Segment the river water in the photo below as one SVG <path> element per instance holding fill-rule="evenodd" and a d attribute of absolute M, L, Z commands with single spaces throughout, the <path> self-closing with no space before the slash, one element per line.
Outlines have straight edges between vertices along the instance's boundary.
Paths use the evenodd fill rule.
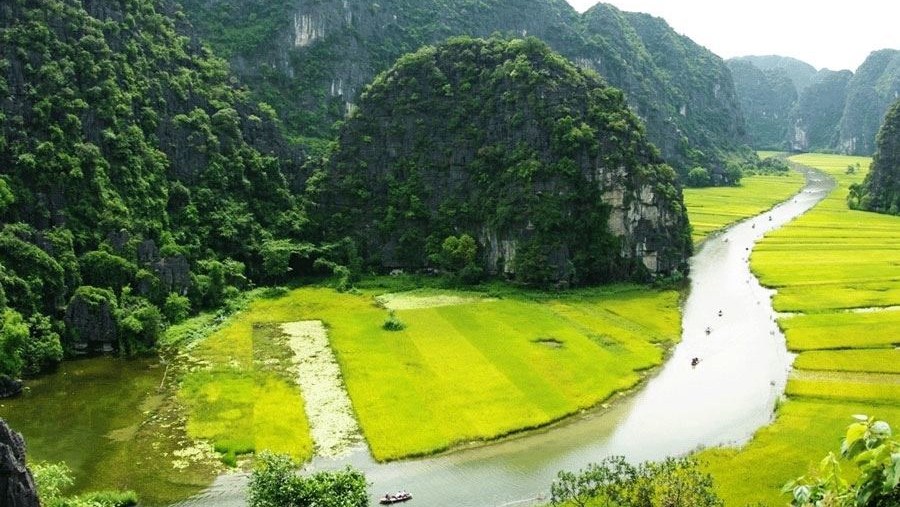
<path fill-rule="evenodd" d="M 807 184 L 797 195 L 767 212 L 737 224 L 705 241 L 691 261 L 690 291 L 684 306 L 682 339 L 660 371 L 634 396 L 624 397 L 607 408 L 583 413 L 553 426 L 488 445 L 474 446 L 429 458 L 381 464 L 373 461 L 364 446 L 342 459 L 314 459 L 306 469 L 310 471 L 332 469 L 351 465 L 364 472 L 371 483 L 373 505 L 382 493 L 403 490 L 412 492 L 414 505 L 471 507 L 532 506 L 549 502 L 549 486 L 559 470 L 575 470 L 614 454 L 636 461 L 686 454 L 698 448 L 745 443 L 757 429 L 771 421 L 774 405 L 783 392 L 793 359 L 775 322 L 770 290 L 762 288 L 750 271 L 748 259 L 753 246 L 766 232 L 779 228 L 817 204 L 833 188 L 833 181 L 817 172 L 806 173 Z M 246 475 L 221 476 L 209 490 L 181 505 L 237 507 L 245 505 Z"/>

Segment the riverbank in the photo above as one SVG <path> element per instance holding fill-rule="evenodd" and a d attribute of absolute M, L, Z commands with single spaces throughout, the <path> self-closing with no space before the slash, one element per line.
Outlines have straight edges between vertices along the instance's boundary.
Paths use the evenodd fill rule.
<path fill-rule="evenodd" d="M 787 388 L 788 399 L 780 405 L 774 423 L 758 432 L 746 447 L 710 451 L 702 454 L 715 478 L 721 495 L 731 506 L 760 502 L 776 505 L 787 502 L 779 490 L 787 480 L 807 473 L 835 446 L 854 413 L 865 413 L 896 424 L 900 421 L 900 376 L 892 365 L 897 365 L 899 340 L 896 333 L 900 319 L 896 306 L 900 301 L 900 218 L 850 210 L 845 203 L 849 185 L 862 181 L 868 169 L 868 158 L 805 154 L 790 159 L 822 171 L 835 180 L 837 186 L 822 203 L 800 219 L 766 237 L 751 256 L 752 266 L 764 285 L 775 288 L 774 308 L 785 313 L 777 321 L 786 334 L 788 349 L 798 354 Z M 861 168 L 848 174 L 847 167 Z"/>

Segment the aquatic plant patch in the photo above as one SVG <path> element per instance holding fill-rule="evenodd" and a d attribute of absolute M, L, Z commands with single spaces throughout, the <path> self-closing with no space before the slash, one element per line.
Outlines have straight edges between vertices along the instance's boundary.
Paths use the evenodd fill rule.
<path fill-rule="evenodd" d="M 20 398 L 4 400 L 0 404 L 0 415 L 26 437 L 30 461 L 65 462 L 71 469 L 75 483 L 67 493 L 75 494 L 108 489 L 135 490 L 143 505 L 166 505 L 200 491 L 221 467 L 218 456 L 210 446 L 194 442 L 185 434 L 180 423 L 181 412 L 173 404 L 173 374 L 169 371 L 164 382 L 165 366 L 151 360 L 129 361 L 106 357 L 66 362 L 53 374 L 29 381 L 30 392 Z"/>

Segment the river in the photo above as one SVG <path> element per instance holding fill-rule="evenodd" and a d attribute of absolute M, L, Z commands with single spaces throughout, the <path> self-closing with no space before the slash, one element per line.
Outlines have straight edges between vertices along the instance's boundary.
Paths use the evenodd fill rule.
<path fill-rule="evenodd" d="M 373 503 L 384 493 L 408 489 L 414 496 L 413 505 L 472 507 L 529 506 L 545 504 L 549 499 L 549 487 L 559 470 L 575 470 L 612 455 L 625 455 L 631 462 L 680 455 L 705 447 L 742 444 L 771 420 L 775 403 L 784 391 L 793 358 L 788 352 L 771 304 L 772 292 L 761 286 L 749 267 L 749 255 L 757 240 L 812 208 L 830 192 L 834 182 L 821 173 L 806 172 L 806 186 L 795 196 L 765 213 L 743 221 L 706 240 L 691 261 L 690 290 L 684 305 L 682 338 L 663 367 L 638 393 L 610 404 L 610 408 L 589 411 L 552 426 L 488 445 L 472 446 L 430 458 L 388 463 L 375 463 L 364 446 L 342 459 L 315 459 L 307 466 L 308 471 L 335 469 L 351 465 L 364 472 L 370 482 Z M 179 505 L 195 507 L 236 507 L 245 505 L 246 475 L 221 476 L 208 491 Z M 700 361 L 692 367 L 693 357 Z"/>

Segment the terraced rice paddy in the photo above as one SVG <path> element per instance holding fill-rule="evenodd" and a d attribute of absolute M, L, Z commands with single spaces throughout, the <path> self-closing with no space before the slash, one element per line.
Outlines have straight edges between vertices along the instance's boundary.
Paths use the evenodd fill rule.
<path fill-rule="evenodd" d="M 754 175 L 743 178 L 739 187 L 722 187 L 690 188 L 684 189 L 684 198 L 692 228 L 692 237 L 695 243 L 699 243 L 709 234 L 750 216 L 756 215 L 787 199 L 801 188 L 805 178 L 799 173 L 792 171 L 784 175 Z"/>
<path fill-rule="evenodd" d="M 852 414 L 864 413 L 888 420 L 896 428 L 900 423 L 900 342 L 900 308 L 900 218 L 851 210 L 845 205 L 849 185 L 863 180 L 870 162 L 867 158 L 803 154 L 790 160 L 822 170 L 837 180 L 837 188 L 814 209 L 787 226 L 768 235 L 753 252 L 750 263 L 763 284 L 778 289 L 773 303 L 776 310 L 797 313 L 779 319 L 790 349 L 799 353 L 786 392 L 788 399 L 778 410 L 776 422 L 756 435 L 753 441 L 741 450 L 713 450 L 703 454 L 715 476 L 720 493 L 731 506 L 759 502 L 775 505 L 787 503 L 778 490 L 788 479 L 807 473 L 829 451 L 835 450 Z M 847 175 L 846 166 L 859 163 L 863 170 Z"/>
<path fill-rule="evenodd" d="M 473 293 L 440 293 L 441 306 L 398 304 L 396 314 L 407 326 L 396 333 L 381 329 L 388 310 L 375 304 L 376 290 L 354 295 L 323 288 L 299 288 L 280 298 L 259 300 L 190 354 L 208 365 L 187 376 L 182 396 L 190 408 L 188 430 L 195 437 L 209 439 L 226 452 L 238 453 L 266 448 L 308 456 L 311 446 L 300 396 L 279 395 L 276 405 L 259 398 L 267 391 L 279 392 L 281 379 L 265 367 L 267 359 L 254 352 L 254 336 L 266 343 L 259 333 L 276 323 L 315 320 L 324 321 L 355 411 L 374 458 L 384 460 L 433 453 L 467 441 L 488 439 L 550 422 L 599 403 L 615 393 L 632 387 L 642 379 L 642 371 L 660 364 L 668 346 L 678 339 L 680 328 L 677 291 L 650 291 L 642 287 L 621 286 L 589 291 L 549 300 L 533 300 L 523 297 L 486 300 Z M 270 409 L 278 409 L 279 424 L 273 428 L 253 420 L 269 421 Z M 405 296 L 435 298 L 434 292 Z M 456 304 L 444 304 L 454 295 Z"/>

